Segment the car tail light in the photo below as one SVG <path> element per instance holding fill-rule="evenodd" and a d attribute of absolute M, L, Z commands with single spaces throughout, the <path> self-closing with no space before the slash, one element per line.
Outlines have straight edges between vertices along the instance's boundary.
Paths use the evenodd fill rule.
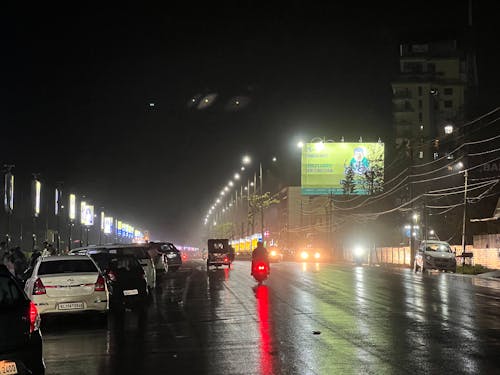
<path fill-rule="evenodd" d="M 108 270 L 107 275 L 110 281 L 116 281 L 117 279 L 115 273 L 113 271 L 109 271 Z"/>
<path fill-rule="evenodd" d="M 105 291 L 105 280 L 103 276 L 101 275 L 99 275 L 95 284 L 95 291 L 101 291 L 99 292 Z"/>
<path fill-rule="evenodd" d="M 33 291 L 33 295 L 42 295 L 46 294 L 46 290 L 40 278 L 37 278 L 34 284 Z"/>
<path fill-rule="evenodd" d="M 259 265 L 258 268 L 259 271 L 264 271 L 265 270 L 265 266 L 263 265 Z"/>
<path fill-rule="evenodd" d="M 224 262 L 228 262 L 228 258 L 226 256 L 224 259 Z"/>
<path fill-rule="evenodd" d="M 39 329 L 40 323 L 40 316 L 37 309 L 35 305 L 31 300 L 30 303 L 28 312 L 28 316 L 30 323 L 30 333 L 31 333 L 36 330 Z"/>

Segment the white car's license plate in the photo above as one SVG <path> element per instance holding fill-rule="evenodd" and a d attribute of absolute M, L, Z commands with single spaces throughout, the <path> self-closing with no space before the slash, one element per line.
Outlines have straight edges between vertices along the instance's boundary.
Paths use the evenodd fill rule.
<path fill-rule="evenodd" d="M 5 361 L 0 361 L 0 375 L 9 375 L 18 374 L 17 367 L 15 362 Z"/>
<path fill-rule="evenodd" d="M 138 290 L 137 289 L 134 289 L 130 290 L 124 290 L 123 293 L 125 296 L 136 295 L 138 294 Z"/>
<path fill-rule="evenodd" d="M 58 305 L 58 309 L 61 310 L 66 310 L 83 309 L 84 307 L 84 306 L 83 302 L 76 302 L 72 303 L 61 303 Z"/>

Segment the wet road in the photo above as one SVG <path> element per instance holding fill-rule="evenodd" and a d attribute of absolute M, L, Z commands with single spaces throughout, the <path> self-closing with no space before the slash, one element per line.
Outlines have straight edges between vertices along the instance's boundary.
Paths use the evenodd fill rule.
<path fill-rule="evenodd" d="M 457 373 L 488 374 L 500 373 L 500 290 L 493 288 L 497 283 L 474 282 L 472 278 L 446 274 L 416 275 L 408 270 L 386 270 L 378 268 L 292 263 L 272 264 L 271 278 L 259 288 L 250 276 L 248 262 L 235 262 L 233 269 L 211 270 L 208 275 L 201 260 L 189 262 L 176 275 L 162 275 L 151 304 L 145 309 L 110 316 L 107 324 L 84 317 L 73 316 L 43 321 L 44 351 L 48 374 L 169 374 L 178 371 L 188 374 L 353 374 Z"/>

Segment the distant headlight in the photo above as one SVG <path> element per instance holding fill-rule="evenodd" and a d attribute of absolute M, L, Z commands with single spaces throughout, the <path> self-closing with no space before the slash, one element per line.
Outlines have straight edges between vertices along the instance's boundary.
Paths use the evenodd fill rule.
<path fill-rule="evenodd" d="M 174 258 L 178 255 L 174 253 L 169 253 L 168 255 L 167 253 L 167 258 Z"/>
<path fill-rule="evenodd" d="M 320 253 L 316 252 L 314 255 L 315 260 L 316 259 L 319 259 L 320 257 Z"/>
<path fill-rule="evenodd" d="M 302 259 L 306 259 L 310 256 L 309 255 L 306 251 L 302 251 L 301 253 L 301 257 Z"/>
<path fill-rule="evenodd" d="M 272 250 L 274 251 L 271 251 L 270 255 L 274 257 L 275 255 L 276 257 L 276 251 Z"/>
<path fill-rule="evenodd" d="M 362 247 L 358 245 L 358 246 L 355 247 L 353 252 L 356 257 L 358 257 L 362 255 L 363 255 L 364 251 L 363 247 Z"/>

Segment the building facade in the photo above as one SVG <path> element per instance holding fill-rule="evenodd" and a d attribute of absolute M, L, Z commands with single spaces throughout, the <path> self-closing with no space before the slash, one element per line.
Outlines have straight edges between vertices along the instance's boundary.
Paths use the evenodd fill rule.
<path fill-rule="evenodd" d="M 411 157 L 415 162 L 419 159 L 425 161 L 436 159 L 448 151 L 449 147 L 443 147 L 442 143 L 447 143 L 446 139 L 452 139 L 454 131 L 464 122 L 467 81 L 467 71 L 464 54 L 458 49 L 456 41 L 447 41 L 421 44 L 400 44 L 399 69 L 397 76 L 392 83 L 393 99 L 393 117 L 396 146 L 400 148 L 408 148 Z"/>

